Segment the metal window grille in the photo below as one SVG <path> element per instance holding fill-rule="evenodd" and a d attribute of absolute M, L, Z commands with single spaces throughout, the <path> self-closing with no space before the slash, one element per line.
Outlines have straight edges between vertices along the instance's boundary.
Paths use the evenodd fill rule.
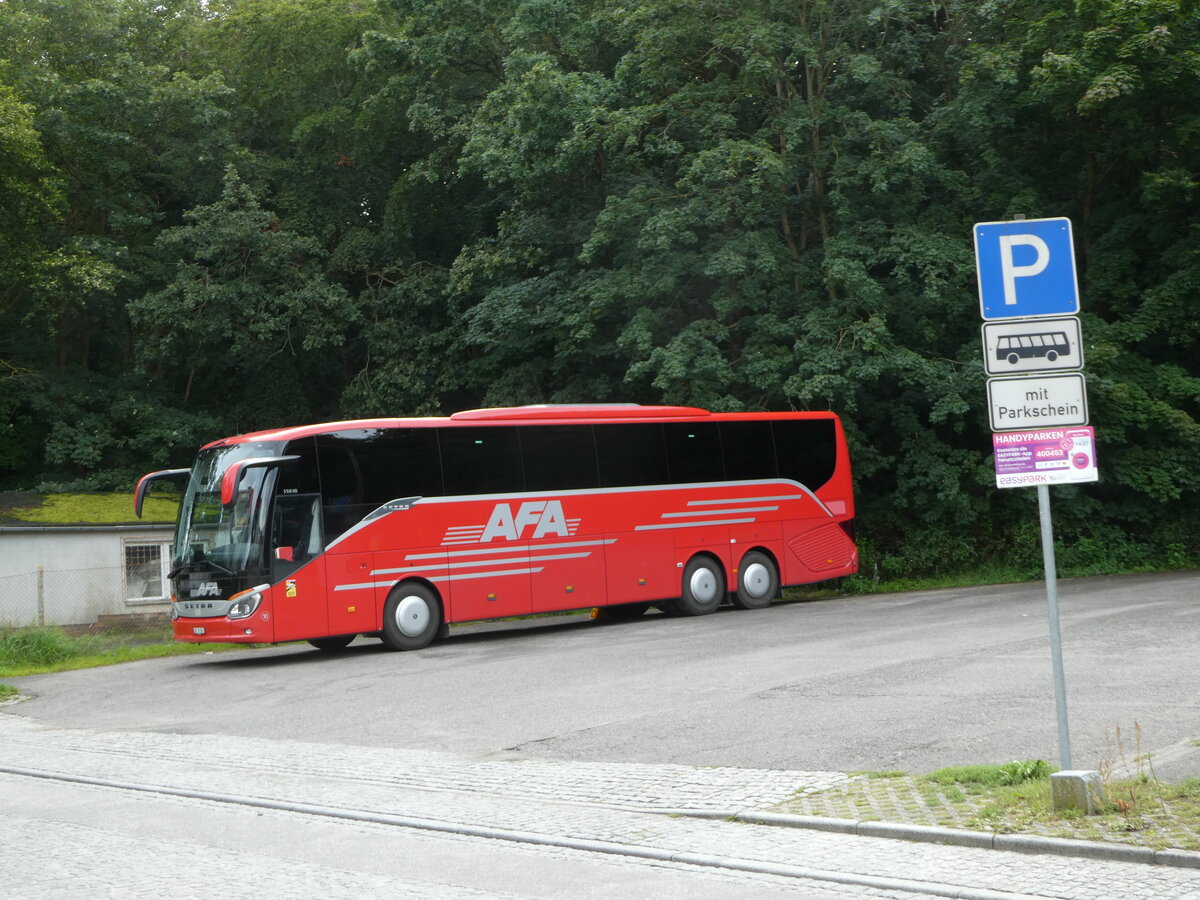
<path fill-rule="evenodd" d="M 125 601 L 130 604 L 160 602 L 164 601 L 168 595 L 167 574 L 168 545 L 163 543 L 125 542 L 124 547 L 124 561 L 123 572 Z"/>

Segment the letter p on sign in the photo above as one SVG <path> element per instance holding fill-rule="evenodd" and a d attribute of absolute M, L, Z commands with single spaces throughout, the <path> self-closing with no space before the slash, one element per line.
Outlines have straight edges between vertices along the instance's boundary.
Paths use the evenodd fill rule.
<path fill-rule="evenodd" d="M 973 228 L 982 317 L 987 320 L 1076 314 L 1079 308 L 1079 297 L 1075 269 L 1072 233 L 1069 218 L 1053 218 L 976 224 Z"/>
<path fill-rule="evenodd" d="M 999 244 L 1004 295 L 1004 304 L 1011 306 L 1017 304 L 1017 298 L 1015 280 L 1022 277 L 1031 277 L 1041 274 L 1050 263 L 1050 251 L 1046 241 L 1034 234 L 1008 234 L 999 236 Z M 1018 266 L 1013 263 L 1013 246 L 1029 246 L 1036 250 L 1036 258 L 1032 263 Z"/>

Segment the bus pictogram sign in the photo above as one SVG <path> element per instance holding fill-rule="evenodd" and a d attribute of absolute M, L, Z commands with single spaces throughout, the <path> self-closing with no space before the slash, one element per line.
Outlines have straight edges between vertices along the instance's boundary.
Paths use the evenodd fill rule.
<path fill-rule="evenodd" d="M 1084 358 L 1080 320 L 1076 317 L 1063 317 L 983 323 L 981 330 L 985 370 L 988 375 L 1010 375 L 1059 370 L 1077 370 L 1084 366 Z"/>

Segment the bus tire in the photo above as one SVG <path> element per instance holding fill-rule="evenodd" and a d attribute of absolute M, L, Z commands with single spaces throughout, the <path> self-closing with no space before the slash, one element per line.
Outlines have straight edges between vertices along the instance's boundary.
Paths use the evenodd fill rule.
<path fill-rule="evenodd" d="M 385 605 L 382 624 L 382 641 L 391 650 L 415 650 L 429 645 L 439 632 L 442 624 L 442 605 L 435 591 L 426 585 L 416 582 L 408 582 L 392 588 Z"/>
<path fill-rule="evenodd" d="M 698 554 L 690 559 L 683 572 L 681 596 L 674 602 L 675 609 L 680 615 L 692 616 L 708 614 L 716 611 L 725 597 L 726 591 L 724 574 L 720 565 L 714 558 L 703 554 Z"/>
<path fill-rule="evenodd" d="M 779 573 L 774 561 L 767 555 L 759 551 L 750 551 L 744 555 L 739 565 L 737 576 L 737 587 L 733 597 L 733 603 L 737 608 L 746 610 L 766 608 L 779 593 Z"/>
<path fill-rule="evenodd" d="M 335 652 L 344 649 L 354 640 L 357 635 L 352 634 L 350 635 L 343 635 L 309 639 L 307 643 L 320 650 L 330 652 Z"/>

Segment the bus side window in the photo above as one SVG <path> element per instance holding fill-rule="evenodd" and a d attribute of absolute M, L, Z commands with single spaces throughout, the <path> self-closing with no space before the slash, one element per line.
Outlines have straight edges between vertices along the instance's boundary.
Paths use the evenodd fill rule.
<path fill-rule="evenodd" d="M 389 501 L 409 497 L 434 497 L 443 495 L 443 484 L 437 428 L 399 428 L 391 429 L 364 430 L 355 444 L 356 454 L 364 476 L 364 502 L 374 509 Z"/>
<path fill-rule="evenodd" d="M 835 472 L 837 451 L 835 426 L 833 419 L 814 419 L 810 420 L 775 420 L 772 425 L 780 476 L 794 480 L 814 491 L 829 481 Z"/>
<path fill-rule="evenodd" d="M 757 480 L 777 477 L 778 473 L 770 422 L 765 421 L 720 422 L 721 440 L 725 464 L 725 475 L 728 480 Z"/>
<path fill-rule="evenodd" d="M 517 492 L 524 490 L 524 480 L 517 428 L 509 426 L 490 427 L 445 427 L 439 431 L 446 495 L 490 494 Z"/>
<path fill-rule="evenodd" d="M 524 466 L 526 490 L 533 491 L 589 489 L 599 487 L 596 452 L 590 425 L 524 426 L 518 429 Z"/>
<path fill-rule="evenodd" d="M 320 496 L 315 494 L 299 495 L 277 495 L 274 505 L 271 544 L 275 577 L 282 577 L 320 553 L 324 546 L 322 535 Z"/>
<path fill-rule="evenodd" d="M 320 490 L 316 445 L 313 438 L 309 437 L 288 442 L 283 455 L 300 456 L 298 460 L 278 467 L 276 490 L 280 494 L 317 494 Z"/>
<path fill-rule="evenodd" d="M 325 532 L 330 539 L 342 533 L 359 520 L 365 514 L 363 496 L 364 480 L 355 450 L 355 441 L 346 439 L 345 435 L 325 435 L 317 439 L 321 481 L 322 508 Z"/>
<path fill-rule="evenodd" d="M 695 423 L 663 423 L 664 437 L 666 441 L 670 482 L 675 484 L 688 483 L 703 483 L 723 481 L 725 477 L 720 435 L 717 424 L 712 422 Z"/>
<path fill-rule="evenodd" d="M 593 427 L 599 466 L 601 487 L 619 487 L 664 484 L 668 482 L 666 451 L 660 423 L 639 424 L 601 424 Z"/>

